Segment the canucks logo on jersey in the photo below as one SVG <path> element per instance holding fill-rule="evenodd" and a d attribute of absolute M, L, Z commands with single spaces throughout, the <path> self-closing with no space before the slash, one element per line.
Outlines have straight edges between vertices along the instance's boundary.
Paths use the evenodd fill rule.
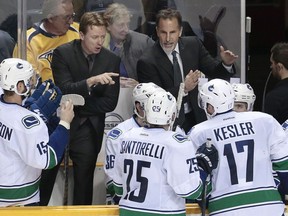
<path fill-rule="evenodd" d="M 119 129 L 118 128 L 111 130 L 108 135 L 108 138 L 110 138 L 114 140 L 118 138 L 122 133 L 123 132 Z"/>
<path fill-rule="evenodd" d="M 25 116 L 22 120 L 22 124 L 23 124 L 25 128 L 29 129 L 40 124 L 40 123 L 39 119 L 32 115 L 27 115 L 29 116 Z"/>
<path fill-rule="evenodd" d="M 182 143 L 188 140 L 188 137 L 178 133 L 176 134 L 174 134 L 173 137 L 176 141 Z"/>

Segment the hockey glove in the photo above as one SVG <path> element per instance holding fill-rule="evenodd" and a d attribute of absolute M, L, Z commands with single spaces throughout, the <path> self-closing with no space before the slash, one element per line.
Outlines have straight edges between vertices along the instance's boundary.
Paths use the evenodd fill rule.
<path fill-rule="evenodd" d="M 198 164 L 198 166 L 202 168 L 207 174 L 211 174 L 212 170 L 216 168 L 217 168 L 219 158 L 217 149 L 216 149 L 214 145 L 210 145 L 212 146 L 207 148 L 206 143 L 204 143 L 198 148 L 196 152 L 196 156 Z"/>
<path fill-rule="evenodd" d="M 40 96 L 38 100 L 33 103 L 30 107 L 30 110 L 39 115 L 44 121 L 47 125 L 47 123 L 52 115 L 54 114 L 59 106 L 62 96 L 62 94 L 60 90 L 57 86 L 55 86 L 51 89 L 47 89 L 49 90 L 45 91 L 44 95 Z"/>
<path fill-rule="evenodd" d="M 43 95 L 45 91 L 46 91 L 50 88 L 53 88 L 54 86 L 53 81 L 49 79 L 44 82 L 36 89 L 35 90 L 32 95 L 28 98 L 27 99 L 24 104 L 24 107 L 28 108 L 29 107 L 37 100 L 39 99 L 41 95 Z"/>

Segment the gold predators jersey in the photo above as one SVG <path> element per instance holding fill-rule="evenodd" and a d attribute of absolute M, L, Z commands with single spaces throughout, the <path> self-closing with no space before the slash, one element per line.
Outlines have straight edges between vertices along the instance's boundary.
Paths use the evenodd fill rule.
<path fill-rule="evenodd" d="M 53 35 L 55 34 L 48 33 L 41 28 L 40 29 L 40 25 L 34 26 L 27 31 L 27 61 L 31 63 L 35 71 L 42 77 L 42 81 L 46 80 L 51 79 L 53 80 L 53 76 L 51 68 L 51 64 L 52 56 L 54 49 L 61 45 L 71 41 L 75 39 L 79 39 L 79 23 L 74 22 L 69 28 L 66 34 L 59 36 Z M 14 50 L 13 57 L 17 57 L 17 46 Z"/>

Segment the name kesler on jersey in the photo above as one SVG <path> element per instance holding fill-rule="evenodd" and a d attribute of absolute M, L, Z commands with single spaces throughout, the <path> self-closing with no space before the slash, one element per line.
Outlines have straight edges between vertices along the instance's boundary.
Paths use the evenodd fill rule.
<path fill-rule="evenodd" d="M 29 115 L 22 118 L 22 124 L 23 124 L 25 128 L 29 129 L 40 124 L 40 122 L 38 118 L 36 116 L 32 115 Z"/>

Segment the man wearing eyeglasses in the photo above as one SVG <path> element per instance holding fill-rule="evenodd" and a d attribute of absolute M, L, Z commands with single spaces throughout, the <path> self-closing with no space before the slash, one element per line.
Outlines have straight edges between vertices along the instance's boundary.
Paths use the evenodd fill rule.
<path fill-rule="evenodd" d="M 74 22 L 73 20 L 75 16 L 72 0 L 44 0 L 42 10 L 42 15 L 43 19 L 27 31 L 27 59 L 29 63 L 31 63 L 34 69 L 41 77 L 43 81 L 50 79 L 54 80 L 53 79 L 52 71 L 50 66 L 51 62 L 52 54 L 54 49 L 59 46 L 75 39 L 79 39 L 79 24 Z M 14 50 L 13 56 L 17 58 L 17 46 Z"/>

